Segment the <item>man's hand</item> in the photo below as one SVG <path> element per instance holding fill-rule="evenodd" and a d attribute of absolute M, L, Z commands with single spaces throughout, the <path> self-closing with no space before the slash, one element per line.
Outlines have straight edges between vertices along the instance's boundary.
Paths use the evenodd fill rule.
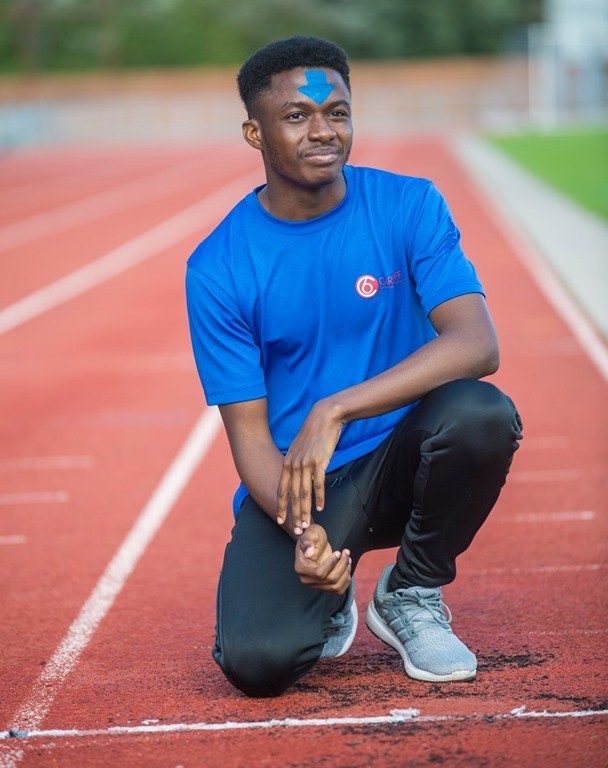
<path fill-rule="evenodd" d="M 326 533 L 322 526 L 312 523 L 296 542 L 295 557 L 295 570 L 298 574 L 302 583 L 315 588 L 341 595 L 347 591 L 351 580 L 351 566 L 352 562 L 349 550 L 333 551 L 327 539 Z"/>
<path fill-rule="evenodd" d="M 312 408 L 301 429 L 291 445 L 284 459 L 277 494 L 278 503 L 277 522 L 282 525 L 286 520 L 289 505 L 294 526 L 294 534 L 299 535 L 311 524 L 311 512 L 313 488 L 316 508 L 318 512 L 324 508 L 325 472 L 338 442 L 343 424 L 330 400 L 319 402 Z"/>

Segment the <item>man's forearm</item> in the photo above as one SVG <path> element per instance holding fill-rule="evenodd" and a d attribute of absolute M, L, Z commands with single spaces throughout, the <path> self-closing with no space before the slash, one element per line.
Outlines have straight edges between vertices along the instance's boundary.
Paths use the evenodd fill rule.
<path fill-rule="evenodd" d="M 246 449 L 233 446 L 233 455 L 238 473 L 255 501 L 273 521 L 277 521 L 277 489 L 283 466 L 283 455 L 275 446 L 262 439 L 253 439 L 248 441 Z M 282 528 L 295 540 L 299 539 L 293 529 L 292 521 L 288 518 Z"/>
<path fill-rule="evenodd" d="M 357 419 L 372 417 L 398 408 L 415 401 L 442 384 L 460 378 L 480 378 L 494 372 L 498 365 L 497 346 L 489 342 L 450 332 L 439 336 L 432 340 L 401 362 L 379 375 L 359 384 L 341 391 L 319 402 L 319 407 L 331 418 L 344 424 Z"/>

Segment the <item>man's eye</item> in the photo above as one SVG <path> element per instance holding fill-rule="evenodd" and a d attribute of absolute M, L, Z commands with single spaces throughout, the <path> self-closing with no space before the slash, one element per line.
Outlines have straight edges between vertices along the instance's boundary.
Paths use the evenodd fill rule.
<path fill-rule="evenodd" d="M 288 115 L 288 117 L 289 120 L 296 120 L 304 116 L 303 115 L 303 114 L 299 112 L 295 112 Z"/>
<path fill-rule="evenodd" d="M 330 113 L 332 116 L 341 117 L 348 117 L 348 113 L 347 113 L 343 110 L 334 110 Z"/>

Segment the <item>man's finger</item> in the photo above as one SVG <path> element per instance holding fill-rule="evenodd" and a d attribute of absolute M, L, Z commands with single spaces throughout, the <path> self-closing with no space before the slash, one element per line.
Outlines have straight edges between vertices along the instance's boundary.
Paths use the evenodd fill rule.
<path fill-rule="evenodd" d="M 326 551 L 321 554 L 316 561 L 314 558 L 316 554 L 308 558 L 301 554 L 297 556 L 294 566 L 295 571 L 301 578 L 305 577 L 313 582 L 324 581 L 325 562 L 328 558 L 326 553 L 328 548 L 326 546 Z M 330 549 L 329 555 L 330 565 L 335 561 Z"/>
<path fill-rule="evenodd" d="M 315 525 L 308 528 L 300 537 L 297 545 L 305 558 L 316 561 L 327 545 L 327 535 L 322 527 Z"/>
<path fill-rule="evenodd" d="M 323 510 L 325 502 L 325 470 L 322 465 L 317 464 L 314 473 L 314 489 L 316 510 L 320 512 Z"/>
<path fill-rule="evenodd" d="M 350 572 L 351 564 L 351 559 L 348 550 L 343 550 L 339 558 L 332 568 L 328 572 L 325 578 L 325 580 L 331 583 L 336 584 L 343 578 L 344 574 Z"/>
<path fill-rule="evenodd" d="M 334 589 L 335 593 L 341 595 L 345 593 L 350 585 L 351 581 L 351 576 L 349 572 L 347 572 L 340 581 L 336 584 Z"/>
<path fill-rule="evenodd" d="M 308 467 L 304 467 L 301 476 L 299 497 L 300 499 L 300 517 L 302 529 L 306 529 L 310 524 L 311 516 L 312 486 L 312 472 Z"/>
<path fill-rule="evenodd" d="M 315 542 L 309 541 L 301 542 L 300 546 L 303 553 L 304 557 L 311 560 L 316 561 L 318 554 L 318 546 Z"/>
<path fill-rule="evenodd" d="M 316 581 L 310 577 L 300 576 L 300 581 L 307 586 L 317 589 L 335 594 L 344 594 L 347 590 L 351 582 L 351 574 L 347 571 L 337 583 L 330 583 L 326 581 Z"/>
<path fill-rule="evenodd" d="M 345 550 L 341 552 L 335 551 L 313 570 L 301 573 L 300 577 L 303 583 L 319 588 L 323 587 L 329 589 L 343 581 L 345 575 L 349 575 L 352 563 L 349 551 Z"/>
<path fill-rule="evenodd" d="M 314 570 L 310 575 L 320 581 L 325 581 L 329 572 L 331 572 L 340 558 L 340 552 L 336 551 L 334 552 L 330 552 L 318 558 L 316 566 Z"/>
<path fill-rule="evenodd" d="M 352 562 L 348 550 L 344 550 L 341 554 L 340 558 L 334 567 L 324 580 L 325 590 L 341 594 L 347 589 L 351 579 L 351 574 Z"/>
<path fill-rule="evenodd" d="M 289 499 L 289 494 L 291 478 L 291 474 L 286 467 L 283 467 L 277 491 L 277 523 L 282 524 L 286 521 Z"/>
<path fill-rule="evenodd" d="M 294 532 L 297 536 L 303 533 L 302 524 L 300 491 L 301 485 L 301 473 L 299 467 L 295 466 L 289 468 L 291 479 L 289 494 L 289 498 L 294 526 Z"/>

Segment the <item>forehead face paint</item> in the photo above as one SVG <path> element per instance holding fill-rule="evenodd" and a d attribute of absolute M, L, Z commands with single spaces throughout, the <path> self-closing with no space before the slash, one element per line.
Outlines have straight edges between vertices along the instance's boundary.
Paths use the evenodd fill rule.
<path fill-rule="evenodd" d="M 321 70 L 309 69 L 305 71 L 307 84 L 299 87 L 298 91 L 315 101 L 318 104 L 322 104 L 327 98 L 334 88 L 327 80 L 325 72 Z"/>

